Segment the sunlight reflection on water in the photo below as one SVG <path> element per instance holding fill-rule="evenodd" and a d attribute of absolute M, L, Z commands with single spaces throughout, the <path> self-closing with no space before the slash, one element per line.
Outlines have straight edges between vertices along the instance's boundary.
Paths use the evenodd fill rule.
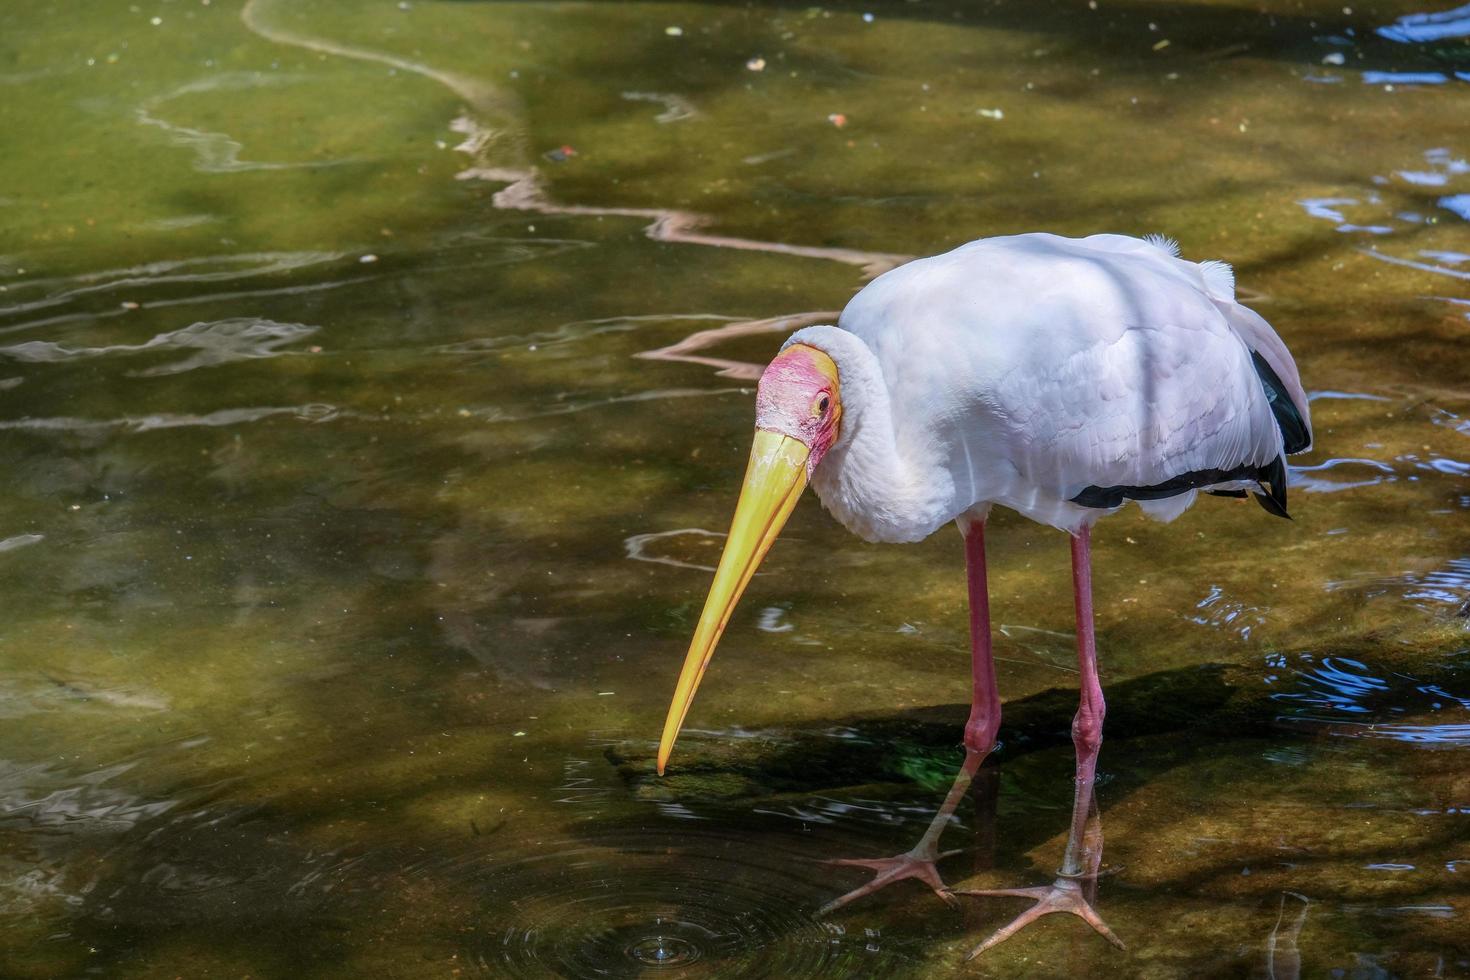
<path fill-rule="evenodd" d="M 1376 34 L 1390 40 L 1410 44 L 1419 44 L 1448 39 L 1470 36 L 1470 4 L 1461 7 L 1429 13 L 1418 13 L 1401 16 L 1391 25 L 1378 28 Z"/>
<path fill-rule="evenodd" d="M 1354 738 L 1385 739 L 1431 748 L 1470 747 L 1470 695 L 1454 695 L 1439 685 L 1425 683 L 1400 672 L 1376 671 L 1363 661 L 1342 657 L 1315 658 L 1309 654 L 1300 654 L 1294 667 L 1284 655 L 1272 655 L 1266 663 L 1280 672 L 1267 676 L 1268 685 L 1288 688 L 1271 693 L 1271 698 L 1292 710 L 1280 720 L 1319 729 L 1328 734 Z M 1419 717 L 1444 711 L 1457 717 L 1440 724 L 1425 724 L 1388 720 L 1405 714 Z M 1382 720 L 1363 720 L 1370 715 Z"/>

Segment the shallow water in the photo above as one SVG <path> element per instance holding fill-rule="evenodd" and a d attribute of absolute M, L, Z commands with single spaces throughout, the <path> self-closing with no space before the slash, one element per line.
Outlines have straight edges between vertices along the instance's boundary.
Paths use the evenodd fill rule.
<path fill-rule="evenodd" d="M 7 476 L 0 493 L 0 972 L 13 976 L 1017 976 L 1453 976 L 1470 974 L 1470 664 L 1464 615 L 1470 598 L 1470 204 L 1470 20 L 1415 5 L 1049 3 L 627 4 L 161 1 L 87 9 L 10 4 L 0 22 L 0 446 Z M 1110 707 L 1098 791 L 1107 850 L 1097 906 L 1129 948 L 1118 953 L 1074 919 L 1052 916 L 967 965 L 963 954 L 1022 907 L 1013 899 L 970 900 L 953 912 L 911 881 L 822 918 L 817 910 L 866 876 L 821 860 L 896 854 L 920 836 L 956 772 L 968 690 L 962 560 L 952 533 L 913 547 L 866 546 L 805 501 L 733 620 L 666 779 L 653 776 L 651 752 L 745 462 L 754 372 L 794 326 L 829 318 L 871 274 L 974 237 L 1033 229 L 1169 233 L 1191 258 L 1220 258 L 1293 348 L 1313 396 L 1318 448 L 1294 461 L 1291 524 L 1214 499 L 1165 528 L 1125 511 L 1097 531 L 1098 634 Z M 1000 751 L 950 820 L 945 880 L 975 888 L 1043 884 L 1059 861 L 1071 803 L 1069 723 L 1076 696 L 1065 546 L 1056 533 L 1000 513 L 988 538 L 1005 718 Z"/>

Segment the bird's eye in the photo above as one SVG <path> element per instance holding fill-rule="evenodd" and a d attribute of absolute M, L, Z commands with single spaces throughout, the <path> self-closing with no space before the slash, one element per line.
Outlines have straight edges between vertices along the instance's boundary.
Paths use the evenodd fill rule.
<path fill-rule="evenodd" d="M 817 414 L 823 416 L 827 414 L 830 404 L 829 396 L 822 394 L 816 403 Z"/>

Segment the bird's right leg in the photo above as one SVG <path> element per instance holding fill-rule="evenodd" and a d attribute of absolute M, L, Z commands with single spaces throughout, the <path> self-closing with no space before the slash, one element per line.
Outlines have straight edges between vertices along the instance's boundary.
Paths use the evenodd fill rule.
<path fill-rule="evenodd" d="M 828 863 L 860 867 L 874 872 L 874 879 L 825 905 L 820 913 L 830 912 L 902 879 L 913 878 L 924 882 L 944 901 L 954 906 L 957 902 L 937 871 L 936 862 L 960 851 L 939 852 L 938 841 L 979 767 L 994 746 L 1001 713 L 993 663 L 984 548 L 984 521 L 961 518 L 959 524 L 965 540 L 972 648 L 972 709 L 964 732 L 965 760 L 942 806 L 917 844 L 912 849 L 895 857 L 879 859 L 839 859 Z"/>
<path fill-rule="evenodd" d="M 962 518 L 959 524 L 965 540 L 972 651 L 972 709 L 965 729 L 964 742 L 968 753 L 977 754 L 983 759 L 994 747 L 1001 716 L 1001 707 L 996 681 L 993 657 L 984 539 L 984 520 L 973 521 Z"/>

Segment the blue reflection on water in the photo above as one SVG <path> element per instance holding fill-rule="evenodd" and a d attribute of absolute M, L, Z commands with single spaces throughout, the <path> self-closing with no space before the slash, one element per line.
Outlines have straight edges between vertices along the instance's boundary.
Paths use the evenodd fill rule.
<path fill-rule="evenodd" d="M 1380 678 L 1372 676 L 1363 662 L 1351 659 L 1328 657 L 1314 667 L 1296 672 L 1302 683 L 1302 689 L 1292 692 L 1280 692 L 1272 695 L 1272 699 L 1307 706 L 1322 707 L 1355 714 L 1367 714 L 1371 709 L 1364 703 L 1375 693 L 1388 690 L 1388 684 Z"/>
<path fill-rule="evenodd" d="M 1450 211 L 1463 219 L 1470 221 L 1470 194 L 1458 194 L 1441 198 L 1437 202 L 1440 207 Z"/>
<path fill-rule="evenodd" d="M 1383 203 L 1378 195 L 1369 195 L 1364 201 L 1354 198 L 1341 197 L 1304 199 L 1297 202 L 1309 216 L 1324 219 L 1334 222 L 1339 232 L 1364 232 L 1372 234 L 1389 234 L 1395 230 L 1391 226 L 1375 224 L 1360 224 L 1348 221 L 1342 208 L 1358 206 L 1362 204 L 1378 205 Z"/>
<path fill-rule="evenodd" d="M 1392 399 L 1385 396 L 1367 393 L 1330 390 L 1315 390 L 1308 394 L 1308 402 L 1314 402 L 1320 399 L 1388 401 Z"/>
<path fill-rule="evenodd" d="M 1364 83 L 1369 84 L 1400 85 L 1426 85 L 1443 84 L 1449 81 L 1449 76 L 1440 72 L 1400 72 L 1378 71 L 1364 71 L 1361 76 Z"/>
<path fill-rule="evenodd" d="M 1428 215 L 1418 207 L 1424 203 L 1420 195 L 1407 199 L 1401 196 L 1403 185 L 1414 189 L 1441 188 L 1447 191 L 1434 202 L 1437 208 L 1470 222 L 1470 194 L 1463 191 L 1463 178 L 1470 173 L 1470 162 L 1447 147 L 1441 146 L 1422 151 L 1422 162 L 1391 171 L 1390 176 L 1375 175 L 1371 182 L 1384 191 L 1365 190 L 1356 196 L 1343 195 L 1300 199 L 1297 203 L 1309 217 L 1332 222 L 1339 232 L 1386 236 L 1418 226 L 1437 222 L 1437 212 Z M 1375 249 L 1366 253 L 1373 257 L 1408 267 L 1464 279 L 1468 274 L 1449 268 L 1465 261 L 1465 254 L 1457 251 L 1420 251 L 1418 255 L 1446 264 L 1435 265 L 1380 253 Z M 1441 72 L 1363 72 L 1364 82 L 1386 85 L 1443 84 L 1452 78 Z M 1470 81 L 1470 72 L 1456 72 L 1455 76 Z"/>
<path fill-rule="evenodd" d="M 1210 591 L 1195 607 L 1203 612 L 1187 617 L 1190 621 L 1203 626 L 1232 629 L 1244 640 L 1248 640 L 1253 629 L 1265 623 L 1265 612 L 1263 608 L 1228 599 L 1220 585 L 1211 585 Z"/>
<path fill-rule="evenodd" d="M 1426 612 L 1441 612 L 1444 605 L 1463 607 L 1470 598 L 1470 557 L 1460 557 L 1448 560 L 1443 566 L 1424 572 L 1407 572 L 1399 576 L 1362 581 L 1345 580 L 1330 582 L 1327 586 L 1328 591 L 1347 589 L 1361 590 L 1368 598 L 1396 592 L 1404 599 L 1409 600 Z M 1422 600 L 1435 604 L 1427 605 Z"/>
<path fill-rule="evenodd" d="M 1324 657 L 1319 661 L 1309 652 L 1291 658 L 1279 653 L 1267 656 L 1266 665 L 1276 671 L 1264 679 L 1270 686 L 1292 686 L 1269 695 L 1289 712 L 1277 721 L 1305 725 L 1339 737 L 1386 739 L 1431 748 L 1470 747 L 1470 695 L 1453 694 L 1441 684 L 1427 683 L 1402 672 L 1376 669 L 1363 661 L 1344 657 Z M 1434 724 L 1395 720 L 1406 715 L 1420 716 L 1451 712 L 1455 720 Z M 1301 666 L 1291 667 L 1293 658 Z"/>
<path fill-rule="evenodd" d="M 1434 747 L 1470 747 L 1470 724 L 1424 725 L 1390 725 L 1368 726 L 1361 731 L 1343 733 L 1363 737 L 1386 738 L 1408 743 Z"/>
<path fill-rule="evenodd" d="M 1456 431 L 1470 435 L 1470 419 L 1464 419 L 1461 415 L 1439 407 L 1429 406 L 1429 417 L 1432 424 L 1450 428 Z"/>
<path fill-rule="evenodd" d="M 1400 17 L 1391 25 L 1378 28 L 1375 33 L 1384 38 L 1401 43 L 1424 43 L 1451 38 L 1470 36 L 1470 4 L 1453 9 L 1432 13 L 1411 14 Z"/>
<path fill-rule="evenodd" d="M 1449 560 L 1446 567 L 1420 575 L 1409 574 L 1404 577 L 1405 584 L 1410 587 L 1405 592 L 1405 599 L 1424 599 L 1447 604 L 1461 604 L 1470 594 L 1470 558 L 1458 558 Z"/>
<path fill-rule="evenodd" d="M 1388 463 L 1367 458 L 1335 458 L 1310 466 L 1289 466 L 1291 488 L 1312 492 L 1327 493 L 1376 485 L 1385 482 L 1393 482 L 1396 478 L 1394 468 Z M 1343 467 L 1363 467 L 1375 472 L 1344 480 L 1335 480 L 1323 475 Z"/>

